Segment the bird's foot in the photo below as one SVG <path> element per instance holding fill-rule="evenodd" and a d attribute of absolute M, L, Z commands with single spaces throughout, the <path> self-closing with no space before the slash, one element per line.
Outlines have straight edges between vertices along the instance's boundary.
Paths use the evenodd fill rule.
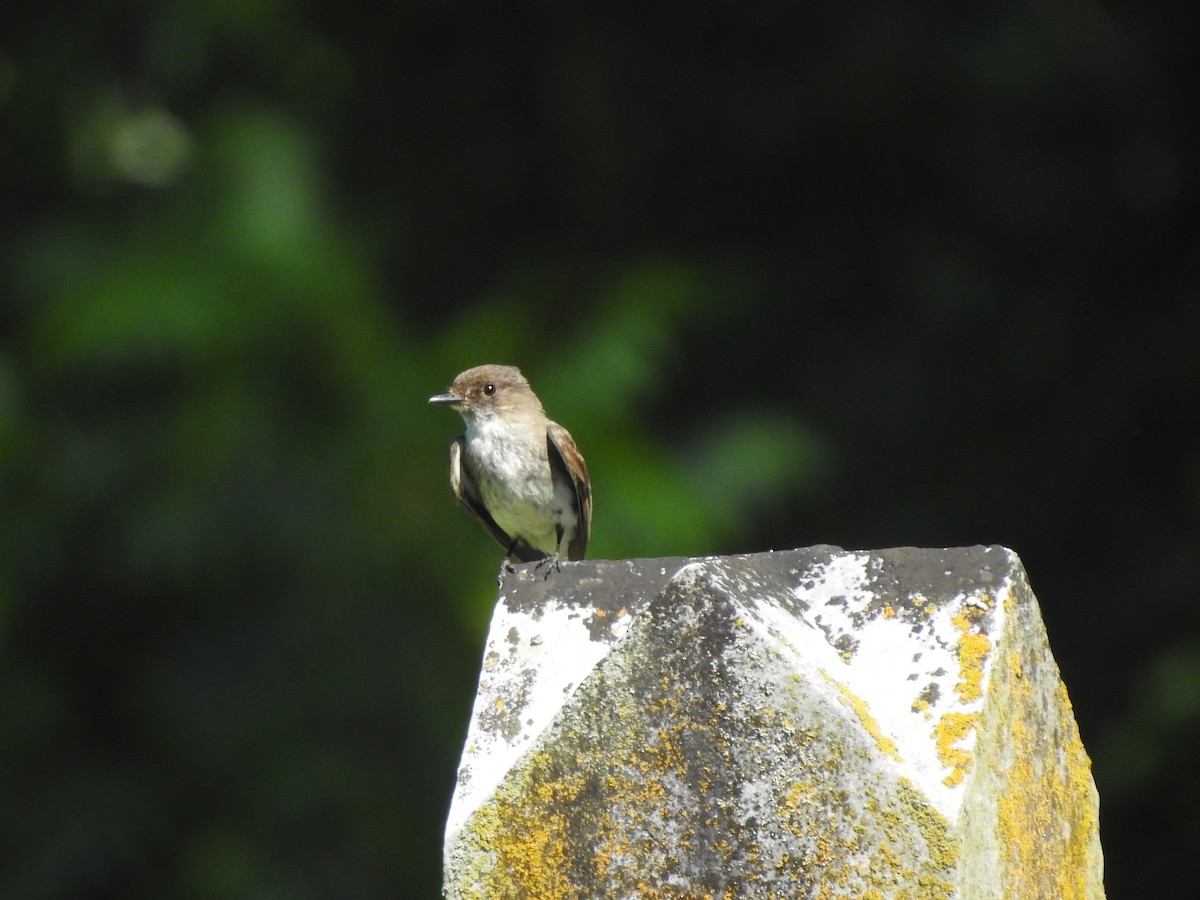
<path fill-rule="evenodd" d="M 534 573 L 541 572 L 544 567 L 546 572 L 543 575 L 544 580 L 548 579 L 551 571 L 557 572 L 561 572 L 561 565 L 559 555 L 555 553 L 539 560 L 535 566 Z"/>

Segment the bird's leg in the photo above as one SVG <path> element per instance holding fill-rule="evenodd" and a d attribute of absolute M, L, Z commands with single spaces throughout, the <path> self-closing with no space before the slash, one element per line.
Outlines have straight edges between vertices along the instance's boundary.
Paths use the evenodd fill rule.
<path fill-rule="evenodd" d="M 548 566 L 552 565 L 555 572 L 561 572 L 560 554 L 562 547 L 562 542 L 564 534 L 563 525 L 559 524 L 556 527 L 556 547 L 555 552 L 541 559 L 535 567 L 535 571 L 540 571 L 543 566 Z M 544 577 L 548 578 L 550 570 L 548 567 Z"/>
<path fill-rule="evenodd" d="M 504 558 L 503 558 L 500 572 L 501 576 L 515 572 L 515 568 L 511 564 L 510 559 L 517 544 L 520 539 L 515 537 L 508 546 Z"/>

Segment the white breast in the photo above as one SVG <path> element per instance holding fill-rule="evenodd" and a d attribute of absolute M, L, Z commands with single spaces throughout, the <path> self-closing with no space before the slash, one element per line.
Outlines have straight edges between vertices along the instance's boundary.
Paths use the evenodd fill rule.
<path fill-rule="evenodd" d="M 490 416 L 467 429 L 466 452 L 485 505 L 498 525 L 511 536 L 521 538 L 546 553 L 555 553 L 558 548 L 556 528 L 560 523 L 564 526 L 564 547 L 574 533 L 573 494 L 569 485 L 554 483 L 547 454 L 545 430 L 515 426 Z"/>

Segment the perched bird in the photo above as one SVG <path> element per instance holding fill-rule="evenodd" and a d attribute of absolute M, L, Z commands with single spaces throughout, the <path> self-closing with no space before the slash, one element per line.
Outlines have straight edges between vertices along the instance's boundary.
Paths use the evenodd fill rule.
<path fill-rule="evenodd" d="M 459 373 L 448 391 L 431 397 L 429 403 L 452 406 L 463 417 L 467 430 L 450 444 L 450 483 L 455 496 L 506 550 L 505 563 L 512 556 L 523 562 L 538 560 L 583 560 L 590 533 L 592 502 L 590 484 L 584 460 L 568 430 L 550 420 L 522 373 L 515 366 L 483 365 Z"/>

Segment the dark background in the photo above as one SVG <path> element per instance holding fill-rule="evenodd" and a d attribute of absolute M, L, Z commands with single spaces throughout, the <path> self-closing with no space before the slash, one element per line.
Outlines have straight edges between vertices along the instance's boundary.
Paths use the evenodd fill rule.
<path fill-rule="evenodd" d="M 1038 596 L 1099 785 L 1110 897 L 1168 896 L 1197 878 L 1200 721 L 1200 246 L 1197 239 L 1196 40 L 1190 3 L 1033 0 L 1022 3 L 584 3 L 118 2 L 5 4 L 0 21 L 0 896 L 7 898 L 430 898 L 439 892 L 441 830 L 468 717 L 500 552 L 450 499 L 444 455 L 459 418 L 425 403 L 462 369 L 483 362 L 517 363 L 586 453 L 597 495 L 592 557 L 710 554 L 832 543 L 855 548 L 1003 543 L 1021 553 Z"/>

